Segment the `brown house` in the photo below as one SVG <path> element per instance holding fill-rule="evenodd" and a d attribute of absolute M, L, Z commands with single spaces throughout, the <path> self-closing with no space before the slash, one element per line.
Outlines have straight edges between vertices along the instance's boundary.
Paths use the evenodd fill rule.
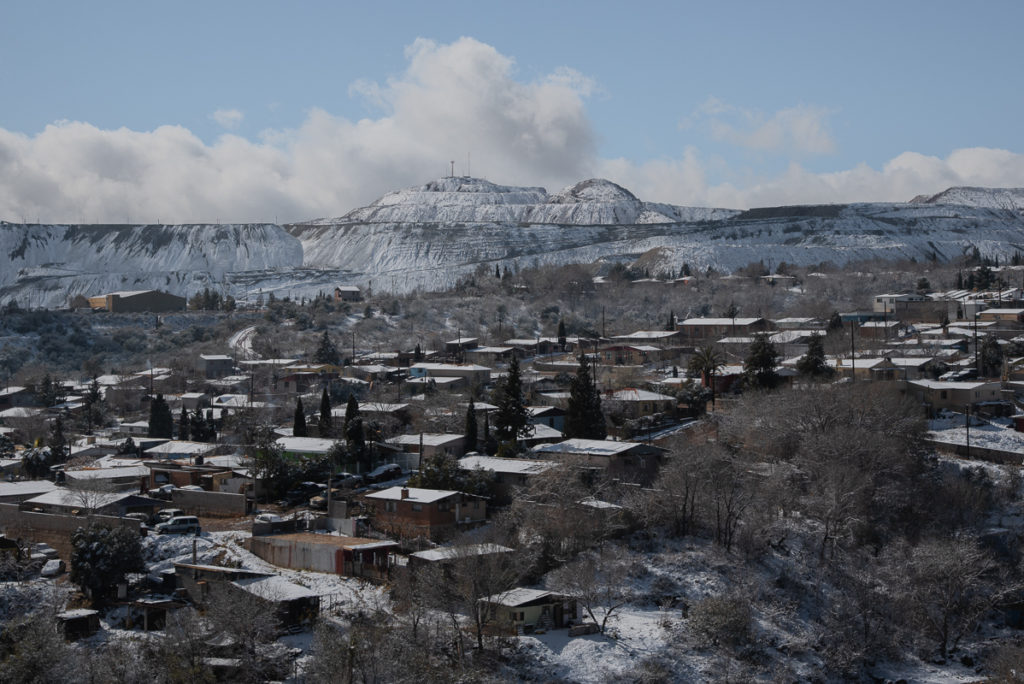
<path fill-rule="evenodd" d="M 456 491 L 401 487 L 397 486 L 385 490 L 364 495 L 364 503 L 373 512 L 373 526 L 383 532 L 405 538 L 425 537 L 435 541 L 443 540 L 457 532 L 483 524 L 486 519 L 486 498 Z"/>
<path fill-rule="evenodd" d="M 186 298 L 155 290 L 146 290 L 142 291 L 127 291 L 115 292 L 88 298 L 90 307 L 95 310 L 104 310 L 110 312 L 154 312 L 177 311 L 185 310 L 187 302 Z"/>

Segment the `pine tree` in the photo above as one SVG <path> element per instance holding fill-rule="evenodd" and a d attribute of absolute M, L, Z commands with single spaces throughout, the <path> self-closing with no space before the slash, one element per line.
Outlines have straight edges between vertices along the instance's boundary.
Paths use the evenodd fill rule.
<path fill-rule="evenodd" d="M 47 445 L 51 451 L 53 462 L 58 463 L 62 463 L 66 460 L 68 453 L 67 446 L 68 448 L 67 438 L 64 429 L 64 424 L 62 416 L 58 414 L 52 423 L 50 432 L 47 441 Z"/>
<path fill-rule="evenodd" d="M 465 422 L 464 448 L 466 452 L 473 452 L 477 450 L 478 433 L 478 429 L 476 417 L 475 405 L 472 396 L 468 405 Z"/>
<path fill-rule="evenodd" d="M 964 289 L 964 280 L 962 271 L 958 269 L 957 276 L 955 286 L 958 290 Z"/>
<path fill-rule="evenodd" d="M 495 436 L 502 442 L 513 443 L 528 433 L 529 415 L 524 401 L 518 360 L 514 355 L 509 365 L 508 374 L 498 385 L 495 391 L 494 402 L 497 408 L 494 419 Z"/>
<path fill-rule="evenodd" d="M 360 414 L 358 402 L 354 394 L 350 394 L 347 402 L 344 423 L 344 432 L 349 448 L 357 457 L 361 455 L 365 445 L 365 431 L 363 421 Z"/>
<path fill-rule="evenodd" d="M 1000 374 L 1002 369 L 1003 357 L 1003 353 L 997 339 L 994 335 L 986 335 L 981 345 L 980 354 L 980 360 L 982 368 L 982 372 L 985 377 L 992 377 Z"/>
<path fill-rule="evenodd" d="M 835 331 L 843 329 L 843 322 L 841 317 L 838 311 L 834 311 L 830 317 L 827 326 L 828 331 Z"/>
<path fill-rule="evenodd" d="M 192 415 L 190 420 L 192 436 L 192 440 L 198 442 L 208 442 L 213 441 L 213 432 L 212 427 L 205 419 L 200 409 L 197 408 Z"/>
<path fill-rule="evenodd" d="M 566 344 L 566 329 L 565 324 L 563 319 L 560 319 L 558 324 L 557 333 L 558 343 L 561 351 L 565 352 Z"/>
<path fill-rule="evenodd" d="M 318 431 L 320 437 L 327 437 L 331 436 L 332 430 L 332 426 L 331 405 L 329 396 L 326 387 L 323 390 L 320 405 L 320 411 L 318 419 Z"/>
<path fill-rule="evenodd" d="M 780 378 L 775 369 L 778 361 L 778 354 L 773 344 L 765 333 L 759 333 L 755 335 L 744 363 L 744 372 L 748 383 L 753 387 L 764 389 L 774 388 L 778 383 Z"/>
<path fill-rule="evenodd" d="M 347 402 L 345 414 L 345 426 L 347 427 L 349 423 L 360 415 L 359 406 L 358 402 L 354 394 L 350 394 Z"/>
<path fill-rule="evenodd" d="M 585 355 L 580 354 L 576 375 L 570 380 L 570 393 L 565 422 L 565 436 L 569 438 L 604 439 L 607 435 L 605 420 L 601 407 L 601 398 L 591 373 L 590 364 Z"/>
<path fill-rule="evenodd" d="M 186 441 L 190 440 L 190 418 L 186 408 L 182 405 L 178 423 L 178 439 L 181 440 Z"/>
<path fill-rule="evenodd" d="M 414 350 L 413 357 L 413 361 L 418 363 L 418 362 L 422 361 L 423 356 L 420 345 L 421 344 L 417 343 Z"/>
<path fill-rule="evenodd" d="M 326 329 L 321 338 L 318 346 L 313 356 L 314 362 L 318 364 L 336 364 L 339 358 L 339 354 Z"/>
<path fill-rule="evenodd" d="M 307 429 L 305 416 L 301 397 L 298 397 L 294 415 L 293 432 L 293 436 L 298 437 L 307 437 Z"/>
<path fill-rule="evenodd" d="M 671 310 L 667 321 L 665 331 L 674 331 L 676 328 L 676 319 L 674 313 L 675 312 Z"/>
<path fill-rule="evenodd" d="M 93 380 L 84 396 L 84 404 L 87 434 L 92 434 L 94 426 L 102 423 L 104 419 L 103 416 L 102 404 L 103 398 L 98 381 L 94 376 Z"/>
<path fill-rule="evenodd" d="M 826 362 L 823 342 L 821 336 L 815 333 L 809 338 L 807 352 L 798 360 L 796 365 L 797 369 L 802 375 L 814 378 L 820 378 L 832 375 L 833 370 Z"/>
<path fill-rule="evenodd" d="M 150 410 L 148 436 L 161 438 L 172 439 L 174 424 L 173 416 L 169 407 L 162 394 L 159 394 L 151 401 Z"/>

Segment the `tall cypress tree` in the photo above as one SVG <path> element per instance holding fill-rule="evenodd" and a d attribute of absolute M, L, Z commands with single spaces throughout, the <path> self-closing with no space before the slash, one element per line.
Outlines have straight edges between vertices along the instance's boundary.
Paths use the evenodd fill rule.
<path fill-rule="evenodd" d="M 495 434 L 501 442 L 515 442 L 528 431 L 529 414 L 524 401 L 518 360 L 514 355 L 509 365 L 508 374 L 498 386 L 495 393 L 494 403 L 497 407 L 494 419 Z"/>
<path fill-rule="evenodd" d="M 301 397 L 298 397 L 294 415 L 293 432 L 293 436 L 299 437 L 303 437 L 307 436 L 307 426 Z"/>
<path fill-rule="evenodd" d="M 329 396 L 326 387 L 323 390 L 320 405 L 320 413 L 318 419 L 318 431 L 320 437 L 329 437 L 332 432 L 332 426 L 331 405 Z"/>
<path fill-rule="evenodd" d="M 148 436 L 161 438 L 172 439 L 173 435 L 174 421 L 172 413 L 167 403 L 162 394 L 158 394 L 151 402 L 150 409 Z"/>
<path fill-rule="evenodd" d="M 465 451 L 468 452 L 476 451 L 478 438 L 478 429 L 475 411 L 475 405 L 471 396 L 467 410 L 465 422 Z"/>
<path fill-rule="evenodd" d="M 593 379 L 588 360 L 581 353 L 576 374 L 570 382 L 570 395 L 568 403 L 565 424 L 565 435 L 569 438 L 604 439 L 607 435 L 606 425 L 602 411 L 600 394 Z"/>
<path fill-rule="evenodd" d="M 190 440 L 190 418 L 186 408 L 183 404 L 179 417 L 178 426 L 178 439 L 181 440 L 186 441 Z"/>
<path fill-rule="evenodd" d="M 345 420 L 346 428 L 351 421 L 359 416 L 359 407 L 358 402 L 354 394 L 350 394 L 346 405 Z"/>

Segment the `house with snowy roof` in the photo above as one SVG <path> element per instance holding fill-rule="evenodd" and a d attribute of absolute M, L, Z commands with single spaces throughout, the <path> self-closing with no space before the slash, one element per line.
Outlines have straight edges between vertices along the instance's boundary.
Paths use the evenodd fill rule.
<path fill-rule="evenodd" d="M 384 490 L 363 495 L 364 503 L 371 513 L 371 523 L 375 529 L 385 534 L 406 538 L 424 537 L 433 541 L 439 541 L 449 538 L 457 533 L 486 523 L 487 501 L 484 497 L 457 491 L 395 486 Z"/>

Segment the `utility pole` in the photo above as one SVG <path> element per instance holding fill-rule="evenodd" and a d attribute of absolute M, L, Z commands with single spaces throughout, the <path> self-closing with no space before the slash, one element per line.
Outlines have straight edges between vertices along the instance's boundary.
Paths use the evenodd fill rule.
<path fill-rule="evenodd" d="M 965 417 L 966 437 L 966 458 L 970 460 L 970 421 L 971 423 L 970 414 L 970 403 L 965 407 L 966 409 Z"/>
<path fill-rule="evenodd" d="M 851 382 L 855 382 L 855 320 L 851 320 Z"/>

